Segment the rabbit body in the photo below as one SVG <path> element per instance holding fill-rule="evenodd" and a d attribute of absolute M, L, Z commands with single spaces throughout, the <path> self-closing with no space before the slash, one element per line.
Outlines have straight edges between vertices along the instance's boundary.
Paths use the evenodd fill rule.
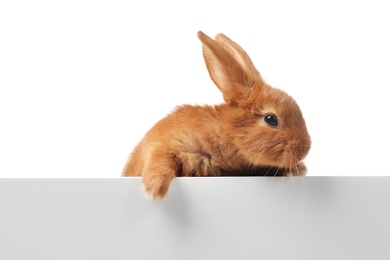
<path fill-rule="evenodd" d="M 146 193 L 155 199 L 163 198 L 167 193 L 171 180 L 177 176 L 214 176 L 237 175 L 274 175 L 297 176 L 305 175 L 306 167 L 302 161 L 309 151 L 311 143 L 302 114 L 294 99 L 284 92 L 265 83 L 246 53 L 240 46 L 222 34 L 218 34 L 214 40 L 199 31 L 198 36 L 203 45 L 203 55 L 211 78 L 223 94 L 225 103 L 213 106 L 198 106 L 184 105 L 179 107 L 152 127 L 131 154 L 122 174 L 124 176 L 141 176 Z"/>

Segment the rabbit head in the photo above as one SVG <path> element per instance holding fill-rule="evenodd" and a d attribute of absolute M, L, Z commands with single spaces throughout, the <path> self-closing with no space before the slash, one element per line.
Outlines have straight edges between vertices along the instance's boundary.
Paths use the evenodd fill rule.
<path fill-rule="evenodd" d="M 283 91 L 272 87 L 265 82 L 253 64 L 247 53 L 236 43 L 221 33 L 217 35 L 214 40 L 200 31 L 198 37 L 202 43 L 203 56 L 211 78 L 222 93 L 224 99 L 230 110 L 227 117 L 225 126 L 226 134 L 236 147 L 239 154 L 254 166 L 273 166 L 291 169 L 306 157 L 311 147 L 311 142 L 301 110 L 293 98 Z"/>

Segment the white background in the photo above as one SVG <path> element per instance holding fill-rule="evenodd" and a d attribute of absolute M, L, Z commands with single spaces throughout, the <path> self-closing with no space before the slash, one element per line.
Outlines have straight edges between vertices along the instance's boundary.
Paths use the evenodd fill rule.
<path fill-rule="evenodd" d="M 268 83 L 286 91 L 296 99 L 304 114 L 313 143 L 311 152 L 306 160 L 310 176 L 349 175 L 390 175 L 388 164 L 390 142 L 388 116 L 390 109 L 388 98 L 390 59 L 390 9 L 385 1 L 285 1 L 93 1 L 78 0 L 74 1 L 0 1 L 0 177 L 118 177 L 131 150 L 153 124 L 180 104 L 216 104 L 222 101 L 220 93 L 209 78 L 202 56 L 200 43 L 196 36 L 198 29 L 212 36 L 221 31 L 245 48 Z"/>

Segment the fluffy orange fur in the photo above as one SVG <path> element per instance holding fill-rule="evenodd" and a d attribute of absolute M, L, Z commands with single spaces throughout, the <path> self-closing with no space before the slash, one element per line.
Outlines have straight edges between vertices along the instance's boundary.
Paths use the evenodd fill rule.
<path fill-rule="evenodd" d="M 301 176 L 306 174 L 306 167 L 302 161 L 310 150 L 311 142 L 301 110 L 295 101 L 288 94 L 265 83 L 261 76 L 244 50 L 237 44 L 222 34 L 218 34 L 214 40 L 210 38 L 202 32 L 198 32 L 198 37 L 202 43 L 203 54 L 210 77 L 223 94 L 225 103 L 213 106 L 201 106 L 183 105 L 161 120 L 151 129 L 147 133 L 131 154 L 123 172 L 122 176 L 142 176 L 143 183 L 146 193 L 155 199 L 163 198 L 167 193 L 171 180 L 177 176 L 275 175 L 292 176 Z M 276 115 L 279 121 L 279 126 L 271 126 L 264 121 L 265 115 Z"/>

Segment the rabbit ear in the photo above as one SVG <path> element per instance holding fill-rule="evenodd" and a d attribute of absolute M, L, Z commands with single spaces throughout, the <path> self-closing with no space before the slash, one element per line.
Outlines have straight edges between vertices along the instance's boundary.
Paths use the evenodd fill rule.
<path fill-rule="evenodd" d="M 235 58 L 240 56 L 237 54 L 232 55 L 229 47 L 225 47 L 219 42 L 212 39 L 199 30 L 198 37 L 202 43 L 203 54 L 205 62 L 211 78 L 213 81 L 223 94 L 225 102 L 232 104 L 238 104 L 240 100 L 247 99 L 250 93 L 252 87 L 258 78 L 254 75 L 248 73 L 242 65 L 242 58 Z"/>
<path fill-rule="evenodd" d="M 250 58 L 243 48 L 229 38 L 223 34 L 218 34 L 215 36 L 215 40 L 220 43 L 223 48 L 224 48 L 237 60 L 244 70 L 248 75 L 257 76 L 261 78 L 260 74 L 253 64 Z"/>

